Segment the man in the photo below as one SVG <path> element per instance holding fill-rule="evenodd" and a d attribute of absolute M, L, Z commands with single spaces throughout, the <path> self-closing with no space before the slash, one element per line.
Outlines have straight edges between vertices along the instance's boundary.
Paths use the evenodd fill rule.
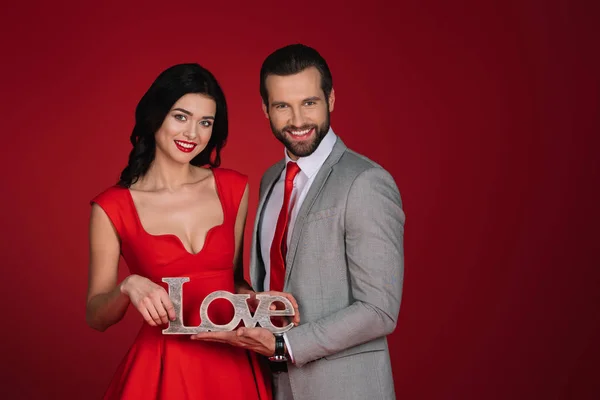
<path fill-rule="evenodd" d="M 275 399 L 394 399 L 395 395 L 386 336 L 395 329 L 401 301 L 404 262 L 403 247 L 404 216 L 399 192 L 390 174 L 374 162 L 348 149 L 331 128 L 329 116 L 334 109 L 335 99 L 331 74 L 325 61 L 316 50 L 299 43 L 279 49 L 267 57 L 261 69 L 260 88 L 264 111 L 275 137 L 285 145 L 284 158 L 266 171 L 260 183 L 260 200 L 255 223 L 250 266 L 252 285 L 257 292 L 282 291 L 291 293 L 298 302 L 301 322 L 284 334 L 275 352 L 276 341 L 273 334 L 263 328 L 239 328 L 237 332 L 214 332 L 202 334 L 206 339 L 223 341 L 271 356 L 277 353 L 284 362 L 271 361 Z"/>

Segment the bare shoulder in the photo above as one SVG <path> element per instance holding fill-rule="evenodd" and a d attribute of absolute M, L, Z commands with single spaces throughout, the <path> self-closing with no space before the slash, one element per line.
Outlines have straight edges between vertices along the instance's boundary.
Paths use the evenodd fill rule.
<path fill-rule="evenodd" d="M 242 191 L 248 187 L 249 177 L 245 174 L 233 169 L 225 168 L 217 167 L 219 168 L 213 168 L 212 171 L 215 177 L 218 181 L 218 183 L 228 187 L 235 192 Z"/>
<path fill-rule="evenodd" d="M 209 179 L 214 175 L 212 169 L 210 168 L 196 166 L 192 166 L 192 168 L 194 180 L 198 180 Z"/>
<path fill-rule="evenodd" d="M 221 176 L 225 176 L 229 179 L 242 180 L 248 180 L 248 175 L 241 172 L 240 171 L 228 168 L 220 167 L 216 167 L 218 168 L 211 168 L 213 174 L 217 174 Z"/>

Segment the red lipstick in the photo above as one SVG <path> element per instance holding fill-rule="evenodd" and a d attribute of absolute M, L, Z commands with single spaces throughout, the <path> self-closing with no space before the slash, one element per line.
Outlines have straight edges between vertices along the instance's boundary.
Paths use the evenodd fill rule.
<path fill-rule="evenodd" d="M 174 141 L 178 149 L 183 152 L 188 153 L 194 150 L 197 145 L 196 143 L 179 140 Z"/>

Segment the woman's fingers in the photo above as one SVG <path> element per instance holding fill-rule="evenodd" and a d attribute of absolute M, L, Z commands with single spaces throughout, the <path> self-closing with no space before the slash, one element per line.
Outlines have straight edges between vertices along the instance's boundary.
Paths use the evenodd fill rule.
<path fill-rule="evenodd" d="M 160 324 L 164 324 L 164 325 L 168 324 L 168 314 L 164 305 L 162 301 L 163 301 L 159 293 L 155 293 L 152 297 L 152 303 L 158 315 L 160 322 Z"/>
<path fill-rule="evenodd" d="M 161 288 L 160 297 L 160 301 L 166 313 L 166 320 L 165 324 L 176 319 L 176 315 L 175 311 L 174 306 L 166 291 L 167 290 L 165 290 Z"/>
<path fill-rule="evenodd" d="M 156 325 L 161 325 L 162 323 L 161 319 L 153 302 L 150 297 L 145 297 L 142 303 L 142 306 L 145 307 L 153 321 L 154 321 Z"/>
<path fill-rule="evenodd" d="M 165 325 L 169 323 L 169 320 L 175 320 L 176 318 L 174 306 L 166 291 L 162 286 L 158 285 L 146 278 L 138 277 L 142 279 L 131 280 L 129 289 L 127 293 L 130 297 L 131 301 L 138 310 L 149 325 L 154 326 Z"/>
<path fill-rule="evenodd" d="M 138 311 L 140 312 L 146 322 L 151 326 L 156 326 L 156 324 L 155 322 L 146 308 L 143 304 L 140 304 L 139 308 L 138 306 Z"/>

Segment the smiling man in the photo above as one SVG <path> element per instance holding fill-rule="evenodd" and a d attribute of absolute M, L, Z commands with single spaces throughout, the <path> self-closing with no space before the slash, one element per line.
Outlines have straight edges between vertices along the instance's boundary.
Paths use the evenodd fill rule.
<path fill-rule="evenodd" d="M 298 302 L 301 323 L 279 337 L 262 328 L 240 328 L 235 332 L 211 332 L 198 335 L 204 339 L 222 341 L 256 351 L 268 357 L 273 374 L 274 391 L 276 400 L 353 399 L 394 399 L 395 394 L 386 336 L 395 330 L 400 307 L 404 268 L 403 241 L 405 217 L 399 192 L 392 176 L 376 163 L 347 148 L 330 126 L 330 112 L 334 111 L 335 97 L 331 74 L 326 62 L 316 50 L 299 43 L 277 50 L 267 57 L 261 69 L 260 86 L 264 112 L 270 123 L 273 134 L 285 147 L 283 159 L 268 169 L 261 180 L 259 205 L 255 222 L 250 269 L 253 287 L 257 292 L 282 291 L 291 293 Z"/>

